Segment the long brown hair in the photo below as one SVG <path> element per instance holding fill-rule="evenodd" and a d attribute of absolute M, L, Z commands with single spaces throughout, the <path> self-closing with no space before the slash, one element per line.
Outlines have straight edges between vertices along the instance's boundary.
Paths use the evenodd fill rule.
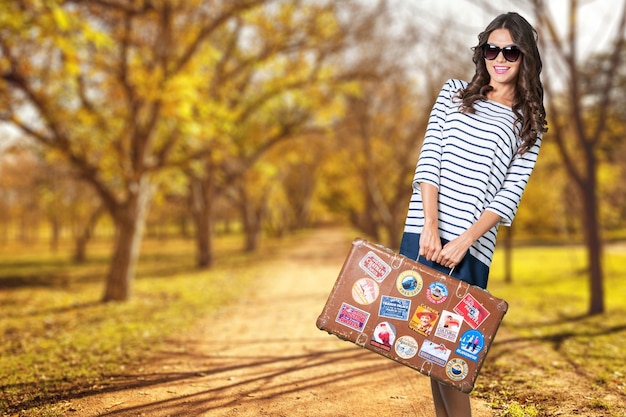
<path fill-rule="evenodd" d="M 489 85 L 490 77 L 482 53 L 482 47 L 487 41 L 492 31 L 499 29 L 508 29 L 515 44 L 521 49 L 523 56 L 517 81 L 512 109 L 516 116 L 516 122 L 520 127 L 520 145 L 517 153 L 522 154 L 530 149 L 536 142 L 540 133 L 547 131 L 546 113 L 543 103 L 543 88 L 540 78 L 542 63 L 537 44 L 537 34 L 535 29 L 521 16 L 513 11 L 496 17 L 478 37 L 478 45 L 472 48 L 474 52 L 473 61 L 476 66 L 476 72 L 467 87 L 459 92 L 459 96 L 462 100 L 461 111 L 474 113 L 474 103 L 479 100 L 485 100 L 488 93 L 494 88 Z"/>

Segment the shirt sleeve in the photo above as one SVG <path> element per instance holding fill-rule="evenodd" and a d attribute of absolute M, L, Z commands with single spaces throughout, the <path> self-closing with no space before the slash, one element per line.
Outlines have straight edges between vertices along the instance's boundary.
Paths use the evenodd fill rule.
<path fill-rule="evenodd" d="M 507 172 L 506 177 L 501 189 L 496 193 L 495 197 L 485 209 L 497 213 L 502 219 L 501 224 L 505 226 L 510 226 L 518 209 L 521 198 L 537 160 L 542 140 L 541 133 L 533 147 L 522 155 L 515 155 Z"/>
<path fill-rule="evenodd" d="M 418 160 L 412 184 L 414 191 L 420 193 L 420 184 L 423 182 L 431 184 L 438 188 L 440 183 L 440 176 L 443 130 L 447 115 L 452 103 L 452 97 L 459 90 L 460 86 L 455 86 L 454 80 L 448 80 L 443 86 L 439 94 L 431 111 L 423 143 Z"/>

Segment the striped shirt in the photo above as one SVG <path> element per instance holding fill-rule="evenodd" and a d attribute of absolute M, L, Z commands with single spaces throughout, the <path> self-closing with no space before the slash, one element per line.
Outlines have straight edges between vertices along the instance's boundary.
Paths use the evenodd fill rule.
<path fill-rule="evenodd" d="M 509 226 L 513 220 L 527 182 L 536 162 L 541 141 L 541 136 L 530 150 L 522 155 L 516 154 L 519 143 L 519 128 L 514 126 L 515 114 L 508 106 L 489 100 L 481 100 L 474 103 L 475 113 L 460 113 L 459 108 L 460 100 L 457 96 L 458 91 L 467 86 L 467 82 L 459 80 L 448 80 L 443 87 L 431 112 L 424 141 L 418 161 L 413 182 L 413 191 L 405 226 L 405 232 L 420 234 L 424 223 L 424 217 L 419 183 L 428 183 L 438 187 L 439 227 L 440 237 L 449 241 L 459 236 L 475 222 L 486 209 L 498 214 L 503 220 L 477 240 L 469 250 L 470 254 L 486 265 L 490 266 L 495 248 L 497 231 L 500 224 Z"/>

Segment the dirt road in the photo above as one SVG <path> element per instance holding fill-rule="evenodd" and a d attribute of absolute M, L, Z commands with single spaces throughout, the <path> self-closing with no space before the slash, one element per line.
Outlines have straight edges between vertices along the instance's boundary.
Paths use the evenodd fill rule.
<path fill-rule="evenodd" d="M 170 341 L 170 350 L 155 362 L 138 370 L 127 382 L 116 386 L 104 393 L 72 401 L 72 411 L 67 415 L 77 417 L 108 416 L 136 416 L 297 417 L 335 417 L 348 416 L 371 417 L 419 417 L 433 416 L 428 379 L 409 369 L 318 330 L 315 323 L 339 271 L 353 237 L 335 229 L 316 231 L 296 247 L 286 249 L 286 256 L 260 267 L 254 289 L 234 304 L 205 319 L 194 333 Z M 493 416 L 487 405 L 473 398 L 474 417 Z"/>

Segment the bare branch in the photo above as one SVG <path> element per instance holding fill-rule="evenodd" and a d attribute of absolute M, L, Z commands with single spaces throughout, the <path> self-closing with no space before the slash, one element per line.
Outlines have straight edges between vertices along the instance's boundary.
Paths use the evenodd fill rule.
<path fill-rule="evenodd" d="M 613 49 L 610 58 L 609 72 L 606 75 L 606 80 L 600 96 L 601 98 L 599 107 L 600 111 L 597 125 L 592 138 L 595 143 L 599 141 L 602 133 L 605 130 L 609 111 L 611 106 L 611 91 L 614 85 L 615 78 L 617 77 L 619 69 L 622 63 L 623 51 L 626 45 L 625 37 L 626 33 L 626 3 L 624 3 Z"/>

